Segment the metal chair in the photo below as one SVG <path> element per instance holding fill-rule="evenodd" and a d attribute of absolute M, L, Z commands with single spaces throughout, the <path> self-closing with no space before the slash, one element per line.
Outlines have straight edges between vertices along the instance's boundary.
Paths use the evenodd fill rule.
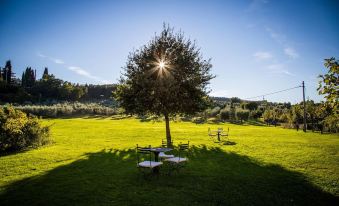
<path fill-rule="evenodd" d="M 137 143 L 136 151 L 137 155 L 137 167 L 140 168 L 144 168 L 151 169 L 151 170 L 156 167 L 158 167 L 162 165 L 162 162 L 158 162 L 152 161 L 152 152 L 150 151 L 151 149 L 151 145 L 148 146 L 150 147 L 139 147 Z M 141 154 L 149 156 L 149 160 L 148 161 L 144 159 L 144 161 L 141 161 L 141 157 L 140 156 Z"/>
<path fill-rule="evenodd" d="M 178 157 L 176 157 L 165 159 L 165 161 L 175 164 L 179 165 L 181 163 L 189 161 L 187 157 L 183 157 L 183 153 L 187 150 L 189 149 L 189 140 L 187 144 L 183 144 L 181 143 L 179 144 Z"/>
<path fill-rule="evenodd" d="M 227 133 L 222 132 L 220 135 L 223 136 L 229 136 L 229 129 L 228 127 Z"/>
<path fill-rule="evenodd" d="M 160 152 L 159 154 L 159 158 L 162 160 L 169 158 L 173 158 L 175 156 L 173 155 L 163 153 L 165 152 Z M 163 139 L 162 140 L 162 147 L 167 148 L 167 141 Z M 171 145 L 173 145 L 173 141 L 171 141 Z"/>
<path fill-rule="evenodd" d="M 208 135 L 211 137 L 217 136 L 217 134 L 213 134 L 212 135 L 211 130 L 212 129 L 208 128 Z"/>

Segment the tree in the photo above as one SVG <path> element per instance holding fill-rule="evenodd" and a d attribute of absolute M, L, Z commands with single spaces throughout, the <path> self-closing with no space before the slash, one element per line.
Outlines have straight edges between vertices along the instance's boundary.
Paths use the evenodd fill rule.
<path fill-rule="evenodd" d="M 241 124 L 243 120 L 248 120 L 249 116 L 249 112 L 248 110 L 238 109 L 240 110 L 236 110 L 236 116 L 239 121 L 240 118 Z"/>
<path fill-rule="evenodd" d="M 318 88 L 319 94 L 325 95 L 326 103 L 330 105 L 333 109 L 335 111 L 337 111 L 339 103 L 339 62 L 334 59 L 333 57 L 329 59 L 325 59 L 325 63 L 324 64 L 327 69 L 328 67 L 328 71 L 327 74 L 323 75 L 319 75 L 319 78 L 321 78 L 321 81 L 319 81 L 319 86 Z"/>
<path fill-rule="evenodd" d="M 125 72 L 120 80 L 120 84 L 115 92 L 115 96 L 127 113 L 132 114 L 144 115 L 147 114 L 164 115 L 166 126 L 166 136 L 169 147 L 171 142 L 169 119 L 172 115 L 181 114 L 192 114 L 205 110 L 208 105 L 207 86 L 209 82 L 214 76 L 210 74 L 211 65 L 210 60 L 204 60 L 200 52 L 195 43 L 188 39 L 184 38 L 183 33 L 174 33 L 174 29 L 164 25 L 162 32 L 154 37 L 148 44 L 129 54 L 125 68 Z"/>
<path fill-rule="evenodd" d="M 31 67 L 27 67 L 25 71 L 23 72 L 21 81 L 21 85 L 24 87 L 32 87 L 34 84 L 36 80 L 35 77 L 35 72 Z"/>
<path fill-rule="evenodd" d="M 48 79 L 49 76 L 48 69 L 46 66 L 43 73 L 42 79 Z"/>
<path fill-rule="evenodd" d="M 8 85 L 10 85 L 12 82 L 12 78 L 14 75 L 13 71 L 12 73 L 12 67 L 11 62 L 9 59 L 6 63 L 4 70 L 5 72 L 5 79 Z"/>
<path fill-rule="evenodd" d="M 330 110 L 330 114 L 325 117 L 324 121 L 325 125 L 330 131 L 334 131 L 337 132 L 339 127 L 339 72 L 339 62 L 333 57 L 329 59 L 325 59 L 325 67 L 329 69 L 328 70 L 327 74 L 323 75 L 319 75 L 319 77 L 323 80 L 319 81 L 319 86 L 318 88 L 319 94 L 325 95 L 326 102 L 325 103 L 324 108 L 329 108 Z"/>
<path fill-rule="evenodd" d="M 250 110 L 251 111 L 256 110 L 258 107 L 258 103 L 253 101 L 250 102 L 245 105 L 246 109 Z"/>

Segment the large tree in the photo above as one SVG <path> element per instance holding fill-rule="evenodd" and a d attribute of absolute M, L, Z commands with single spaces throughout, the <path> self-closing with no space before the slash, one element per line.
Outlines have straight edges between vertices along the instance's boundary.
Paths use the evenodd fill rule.
<path fill-rule="evenodd" d="M 321 78 L 321 81 L 319 81 L 319 89 L 318 87 L 319 94 L 325 95 L 326 103 L 335 110 L 337 110 L 339 105 L 339 62 L 333 57 L 329 59 L 325 59 L 325 63 L 324 64 L 327 69 L 328 67 L 328 71 L 327 74 L 321 75 L 319 75 L 319 78 Z"/>
<path fill-rule="evenodd" d="M 128 57 L 127 63 L 124 68 L 124 72 L 120 80 L 120 84 L 115 92 L 115 96 L 127 113 L 142 115 L 148 114 L 163 115 L 165 119 L 167 144 L 170 146 L 171 142 L 171 136 L 169 122 L 171 116 L 178 114 L 192 114 L 202 111 L 208 107 L 208 93 L 207 86 L 210 80 L 215 77 L 210 72 L 212 66 L 210 60 L 204 60 L 197 45 L 189 39 L 184 38 L 183 33 L 174 33 L 174 29 L 164 25 L 162 32 L 154 37 L 148 44 L 133 52 Z"/>
<path fill-rule="evenodd" d="M 337 132 L 339 129 L 339 62 L 333 57 L 329 59 L 325 59 L 325 66 L 328 70 L 326 74 L 318 76 L 322 79 L 319 83 L 319 89 L 318 87 L 319 94 L 325 95 L 326 103 L 325 101 L 324 108 L 330 109 L 330 113 L 325 117 L 324 122 L 331 131 L 333 131 Z"/>

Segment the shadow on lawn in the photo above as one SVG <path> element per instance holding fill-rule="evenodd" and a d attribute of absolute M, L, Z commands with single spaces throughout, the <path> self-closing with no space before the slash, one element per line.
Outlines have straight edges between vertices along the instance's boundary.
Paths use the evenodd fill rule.
<path fill-rule="evenodd" d="M 334 205 L 338 203 L 338 198 L 322 191 L 307 181 L 301 174 L 289 171 L 277 165 L 263 165 L 245 156 L 225 152 L 218 148 L 208 148 L 202 146 L 192 148 L 189 154 L 190 161 L 185 168 L 178 173 L 170 176 L 162 175 L 150 179 L 145 179 L 136 168 L 135 155 L 134 150 L 104 150 L 100 152 L 86 154 L 83 159 L 74 162 L 68 165 L 58 167 L 41 175 L 18 181 L 7 186 L 0 194 L 0 205 Z"/>

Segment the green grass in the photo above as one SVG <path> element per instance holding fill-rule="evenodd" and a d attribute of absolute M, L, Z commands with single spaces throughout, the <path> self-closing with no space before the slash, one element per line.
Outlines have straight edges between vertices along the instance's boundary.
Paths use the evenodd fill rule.
<path fill-rule="evenodd" d="M 135 119 L 126 119 L 116 120 L 109 118 L 75 118 L 73 119 L 62 119 L 44 120 L 44 124 L 53 124 L 51 129 L 53 144 L 36 149 L 0 157 L 0 205 L 334 205 L 338 205 L 339 189 L 339 139 L 338 135 L 312 133 L 271 127 L 227 124 L 218 125 L 208 124 L 196 124 L 185 122 L 171 122 L 171 130 L 174 144 L 189 141 L 192 146 L 188 155 L 190 160 L 186 167 L 176 173 L 167 176 L 163 169 L 158 176 L 145 176 L 136 169 L 135 144 L 159 146 L 165 134 L 163 122 L 141 122 Z M 207 127 L 214 129 L 218 127 L 230 128 L 229 144 L 214 143 L 207 135 Z"/>

